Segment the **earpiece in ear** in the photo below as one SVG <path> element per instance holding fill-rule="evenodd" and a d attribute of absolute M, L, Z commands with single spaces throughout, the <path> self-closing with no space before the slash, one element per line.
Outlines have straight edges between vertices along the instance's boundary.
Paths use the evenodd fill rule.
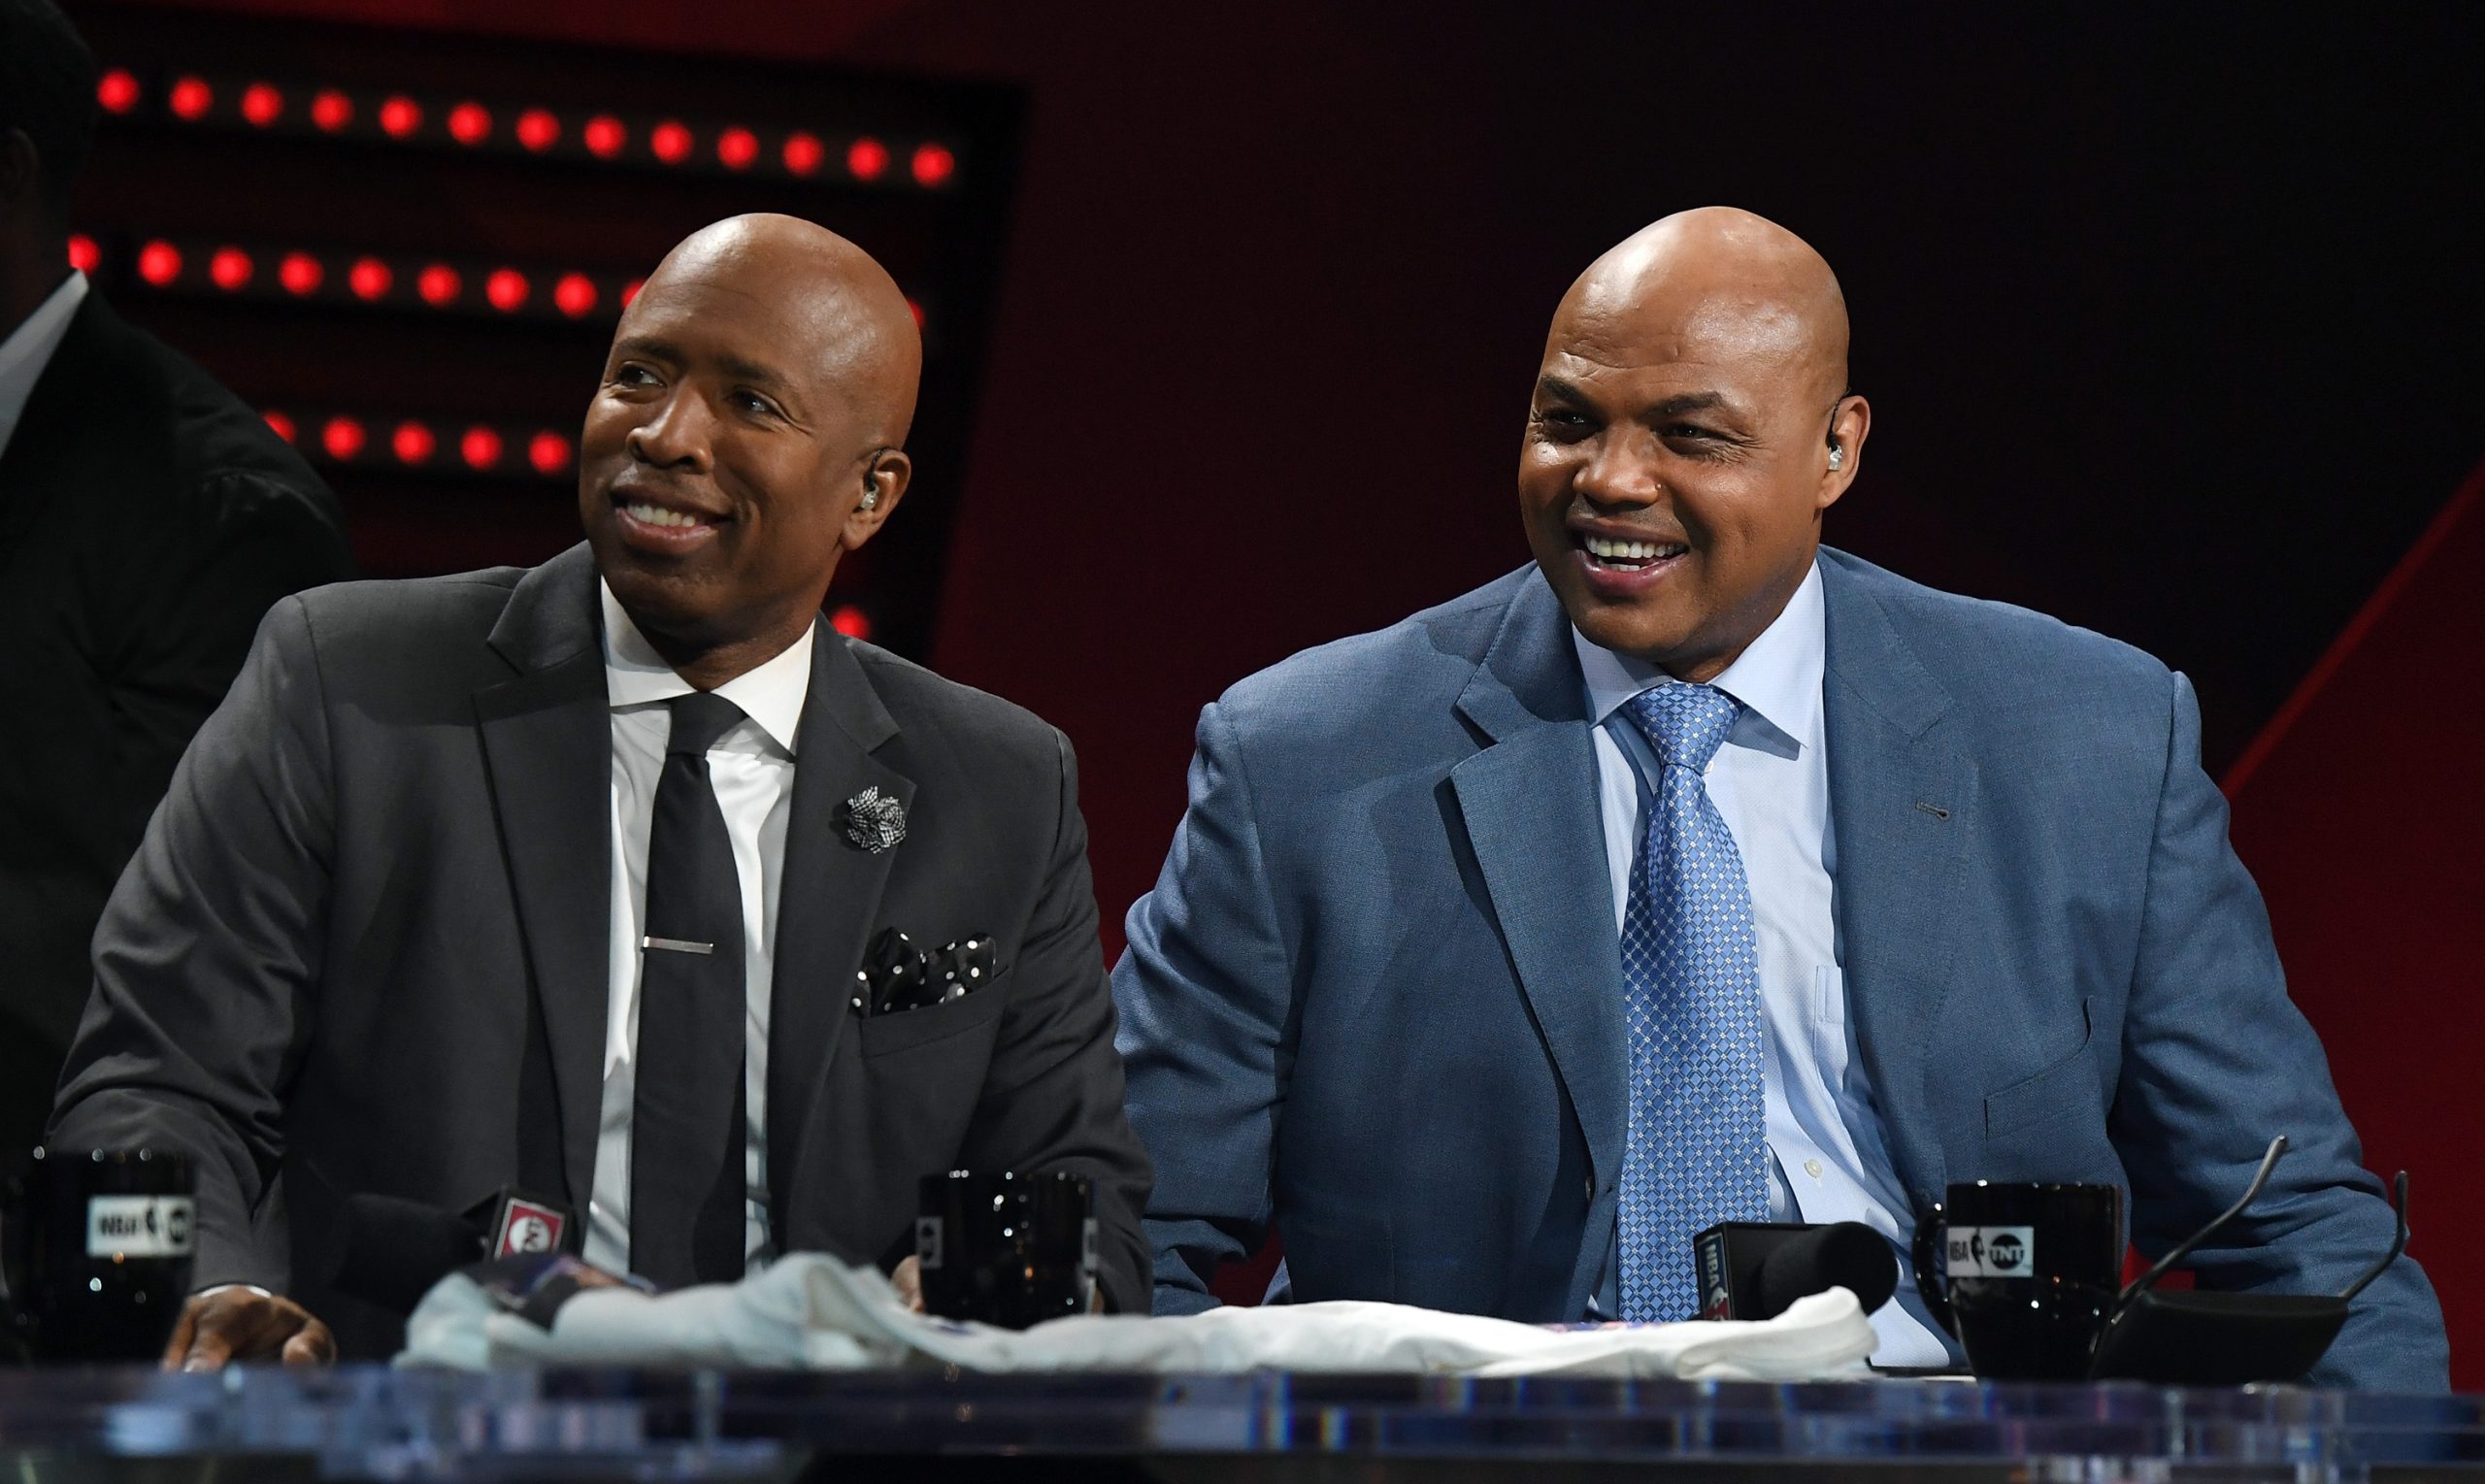
<path fill-rule="evenodd" d="M 862 511 L 869 511 L 876 509 L 879 498 L 879 486 L 878 478 L 869 480 L 858 506 Z"/>
<path fill-rule="evenodd" d="M 1833 440 L 1829 445 L 1828 465 L 1833 472 L 1842 468 L 1844 453 L 1842 445 Z"/>

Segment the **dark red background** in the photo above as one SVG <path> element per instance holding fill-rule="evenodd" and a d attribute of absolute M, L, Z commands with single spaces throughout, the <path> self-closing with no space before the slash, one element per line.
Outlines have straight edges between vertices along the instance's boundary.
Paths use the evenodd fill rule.
<path fill-rule="evenodd" d="M 1519 415 L 1544 315 L 1571 275 L 1607 244 L 1665 211 L 1719 200 L 1754 207 L 1811 238 L 1841 270 L 1856 315 L 1855 379 L 1878 412 L 1861 481 L 1832 521 L 1833 540 L 1936 584 L 2025 603 L 2141 643 L 2194 676 L 2222 771 L 2295 691 L 2485 448 L 2485 244 L 2472 221 L 2484 25 L 2469 9 L 2399 7 L 2288 22 L 2265 8 L 2014 7 L 2004 13 L 1567 3 L 1024 6 L 1004 0 L 197 0 L 233 9 L 1012 79 L 1030 87 L 1028 152 L 932 658 L 944 671 L 1035 707 L 1079 744 L 1109 948 L 1177 818 L 1191 718 L 1227 682 L 1302 645 L 1386 622 L 1523 561 L 1509 492 Z M 2282 943 L 2377 1164 L 2414 1166 L 2423 1255 L 2450 1303 L 2462 1384 L 2485 1387 L 2485 1298 L 2456 1212 L 2478 1207 L 2468 1158 L 2485 1122 L 2462 1060 L 2479 1044 L 2479 977 L 2464 930 L 2479 905 L 2475 608 L 2407 608 L 2336 671 L 2354 702 L 2312 700 L 2243 791 L 2237 841 L 2269 886 Z M 2410 594 L 2475 589 L 2485 565 L 2474 541 L 2440 543 Z"/>

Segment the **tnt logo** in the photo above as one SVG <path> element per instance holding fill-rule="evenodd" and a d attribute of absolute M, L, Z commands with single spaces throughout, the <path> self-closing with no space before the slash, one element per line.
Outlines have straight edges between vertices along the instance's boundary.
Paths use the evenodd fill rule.
<path fill-rule="evenodd" d="M 1953 1228 L 1946 1234 L 1945 1252 L 1947 1272 L 1954 1277 L 2028 1277 L 2033 1271 L 2035 1228 L 2023 1227 Z"/>
<path fill-rule="evenodd" d="M 116 1260 L 187 1256 L 192 1251 L 194 1207 L 191 1198 L 184 1196 L 99 1195 L 89 1200 L 86 1226 L 86 1250 L 90 1258 Z"/>

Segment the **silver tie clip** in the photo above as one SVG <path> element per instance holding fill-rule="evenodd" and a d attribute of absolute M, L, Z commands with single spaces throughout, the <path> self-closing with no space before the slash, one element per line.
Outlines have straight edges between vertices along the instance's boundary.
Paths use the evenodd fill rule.
<path fill-rule="evenodd" d="M 714 950 L 713 943 L 648 936 L 642 939 L 642 949 L 661 949 L 679 952 L 706 955 L 712 954 Z"/>

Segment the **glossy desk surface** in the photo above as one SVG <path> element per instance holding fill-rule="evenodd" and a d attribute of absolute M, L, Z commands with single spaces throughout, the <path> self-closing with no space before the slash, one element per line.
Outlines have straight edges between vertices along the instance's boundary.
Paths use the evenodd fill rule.
<path fill-rule="evenodd" d="M 0 1370 L 0 1470 L 27 1484 L 49 1479 L 811 1478 L 1350 1479 L 1611 1477 L 1647 1472 L 1705 1477 L 2116 1479 L 2236 1478 L 2299 1480 L 2485 1475 L 2485 1398 L 2399 1397 L 2295 1390 L 2175 1391 L 2130 1384 L 2040 1386 L 1897 1380 L 1806 1385 L 1257 1374 L 1203 1377 L 973 1375 L 938 1369 L 859 1373 L 514 1371 L 479 1375 L 351 1366 L 309 1373 L 251 1368 L 217 1376 L 166 1375 L 133 1368 Z"/>

